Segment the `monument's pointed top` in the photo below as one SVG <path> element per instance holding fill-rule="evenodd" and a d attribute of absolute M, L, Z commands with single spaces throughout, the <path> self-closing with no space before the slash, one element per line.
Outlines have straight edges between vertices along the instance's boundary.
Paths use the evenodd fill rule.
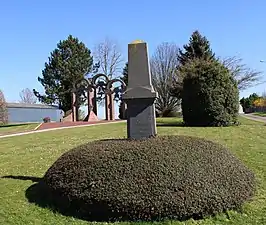
<path fill-rule="evenodd" d="M 144 41 L 140 40 L 134 40 L 136 41 L 132 41 L 131 44 L 135 44 L 144 43 Z"/>

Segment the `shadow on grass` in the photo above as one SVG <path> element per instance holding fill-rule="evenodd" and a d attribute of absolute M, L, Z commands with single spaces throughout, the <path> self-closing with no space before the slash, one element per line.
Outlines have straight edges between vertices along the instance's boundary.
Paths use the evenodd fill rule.
<path fill-rule="evenodd" d="M 56 194 L 43 182 L 45 181 L 41 181 L 37 183 L 30 186 L 26 191 L 25 195 L 29 202 L 33 203 L 42 208 L 47 208 L 53 212 L 59 213 L 65 216 L 72 217 L 90 222 L 116 222 L 125 221 L 132 222 L 132 220 L 127 219 L 124 214 L 122 217 L 120 212 L 118 216 L 117 214 L 111 211 L 107 203 L 103 202 L 96 202 L 92 201 L 91 204 L 85 203 L 81 200 L 75 200 L 69 201 L 67 197 L 63 197 L 58 194 Z"/>
<path fill-rule="evenodd" d="M 30 203 L 34 203 L 40 207 L 49 209 L 53 212 L 59 213 L 65 216 L 68 216 L 87 221 L 92 222 L 106 222 L 123 221 L 127 221 L 125 218 L 122 220 L 117 219 L 117 215 L 114 215 L 108 207 L 108 205 L 103 202 L 99 203 L 93 202 L 91 204 L 85 203 L 80 200 L 74 200 L 70 201 L 66 198 L 54 193 L 43 181 L 41 181 L 35 184 L 34 184 L 27 189 L 25 194 L 27 199 Z"/>
<path fill-rule="evenodd" d="M 18 127 L 32 124 L 30 123 L 25 123 L 21 124 L 12 124 L 0 125 L 0 130 L 1 128 L 10 127 Z"/>
<path fill-rule="evenodd" d="M 101 219 L 101 214 L 94 214 L 93 218 L 85 212 L 80 209 L 80 202 L 76 201 L 69 202 L 68 199 L 55 194 L 44 182 L 42 178 L 31 176 L 19 176 L 7 175 L 0 178 L 7 179 L 24 180 L 29 180 L 35 183 L 29 187 L 25 192 L 25 195 L 29 202 L 35 204 L 40 207 L 49 209 L 53 212 L 57 212 L 63 214 L 61 215 L 69 216 L 84 220 L 91 221 L 100 221 L 102 222 L 106 220 Z M 94 208 L 95 210 L 95 205 Z"/>
<path fill-rule="evenodd" d="M 169 123 L 165 122 L 157 122 L 156 126 L 159 127 L 184 127 L 184 123 L 181 121 L 177 121 L 179 122 L 167 122 Z"/>
<path fill-rule="evenodd" d="M 38 182 L 42 180 L 42 178 L 30 176 L 18 176 L 9 175 L 5 176 L 0 177 L 2 178 L 9 179 L 24 180 L 31 180 L 33 182 Z"/>

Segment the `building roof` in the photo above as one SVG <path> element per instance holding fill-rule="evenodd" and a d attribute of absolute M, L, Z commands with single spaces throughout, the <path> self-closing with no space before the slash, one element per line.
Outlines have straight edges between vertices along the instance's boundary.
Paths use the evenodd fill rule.
<path fill-rule="evenodd" d="M 7 108 L 36 108 L 49 109 L 47 108 L 52 109 L 59 109 L 59 107 L 54 105 L 39 104 L 35 104 L 21 103 L 7 103 Z"/>

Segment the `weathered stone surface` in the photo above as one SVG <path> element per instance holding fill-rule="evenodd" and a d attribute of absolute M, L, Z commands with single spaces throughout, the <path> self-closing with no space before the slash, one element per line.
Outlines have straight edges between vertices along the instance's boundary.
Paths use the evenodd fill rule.
<path fill-rule="evenodd" d="M 157 96 L 152 85 L 149 64 L 147 44 L 141 41 L 135 41 L 128 45 L 128 85 L 126 91 L 123 93 L 122 98 L 127 104 L 127 130 L 128 138 L 136 139 L 140 139 L 147 138 L 155 136 L 157 132 L 156 128 L 155 109 L 154 102 Z"/>
<path fill-rule="evenodd" d="M 156 125 L 155 114 L 154 99 L 150 98 L 146 99 L 143 98 L 139 99 L 133 99 L 128 101 L 128 108 L 127 130 L 128 138 L 139 139 L 153 137 L 157 134 Z"/>
<path fill-rule="evenodd" d="M 123 99 L 138 98 L 150 98 L 150 97 L 154 98 L 157 96 L 152 85 L 151 79 L 149 62 L 147 44 L 143 42 L 137 43 L 132 42 L 134 43 L 129 44 L 128 47 L 128 84 L 127 89 L 123 96 Z"/>

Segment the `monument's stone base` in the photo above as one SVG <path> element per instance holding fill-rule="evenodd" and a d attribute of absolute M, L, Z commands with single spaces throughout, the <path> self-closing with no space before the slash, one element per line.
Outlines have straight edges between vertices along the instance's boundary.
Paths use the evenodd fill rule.
<path fill-rule="evenodd" d="M 151 98 L 147 99 L 145 98 L 142 98 L 138 99 L 126 99 L 128 117 L 127 122 L 127 130 L 128 138 L 134 139 L 138 139 L 147 138 L 155 136 L 157 132 L 156 130 L 155 109 L 154 102 L 155 98 Z"/>

